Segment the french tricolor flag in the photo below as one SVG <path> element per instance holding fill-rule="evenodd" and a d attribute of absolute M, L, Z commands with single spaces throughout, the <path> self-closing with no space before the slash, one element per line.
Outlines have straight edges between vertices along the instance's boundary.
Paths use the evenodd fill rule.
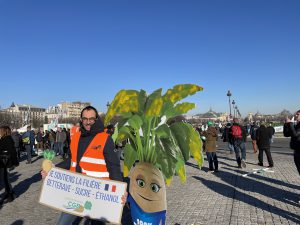
<path fill-rule="evenodd" d="M 116 192 L 116 185 L 113 185 L 105 184 L 105 188 L 104 189 L 105 191 Z"/>

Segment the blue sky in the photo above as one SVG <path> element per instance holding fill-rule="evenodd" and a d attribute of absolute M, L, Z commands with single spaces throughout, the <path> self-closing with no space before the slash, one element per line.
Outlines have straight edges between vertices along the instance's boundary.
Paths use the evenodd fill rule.
<path fill-rule="evenodd" d="M 106 102 L 112 100 L 117 92 L 122 89 L 143 89 L 150 93 L 159 88 L 167 89 L 177 84 L 186 83 L 194 83 L 204 87 L 204 91 L 185 99 L 198 105 L 190 114 L 207 112 L 210 107 L 216 112 L 229 112 L 227 92 L 229 89 L 243 116 L 250 112 L 277 113 L 285 108 L 293 112 L 300 108 L 298 100 L 300 64 L 300 0 L 239 0 L 235 1 L 217 0 L 174 0 L 170 1 L 156 0 L 116 1 L 84 0 L 25 0 L 0 0 L 0 63 L 1 93 L 0 104 L 2 108 L 6 108 L 13 102 L 20 104 L 30 104 L 42 107 L 58 104 L 62 101 L 89 101 L 101 111 L 106 111 Z"/>

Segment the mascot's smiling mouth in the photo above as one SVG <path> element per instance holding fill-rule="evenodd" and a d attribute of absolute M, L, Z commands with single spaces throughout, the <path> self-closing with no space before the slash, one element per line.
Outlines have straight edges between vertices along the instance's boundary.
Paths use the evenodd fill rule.
<path fill-rule="evenodd" d="M 153 201 L 155 200 L 148 199 L 139 194 L 138 193 L 139 196 L 148 201 Z"/>

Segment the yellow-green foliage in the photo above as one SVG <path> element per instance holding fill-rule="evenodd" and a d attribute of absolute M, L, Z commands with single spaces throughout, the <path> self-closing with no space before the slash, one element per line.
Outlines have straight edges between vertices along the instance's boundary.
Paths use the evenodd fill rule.
<path fill-rule="evenodd" d="M 155 166 L 161 169 L 167 184 L 171 182 L 173 175 L 177 174 L 184 183 L 186 179 L 185 168 L 185 163 L 192 154 L 200 168 L 203 162 L 202 149 L 202 142 L 198 134 L 191 125 L 183 122 L 178 122 L 171 125 L 166 124 L 167 120 L 173 117 L 186 113 L 195 107 L 195 104 L 186 102 L 177 103 L 186 97 L 204 89 L 196 84 L 181 84 L 175 86 L 162 95 L 162 89 L 158 89 L 149 95 L 143 90 L 138 91 L 134 90 L 122 90 L 117 93 L 109 108 L 105 118 L 105 125 L 116 115 L 121 115 L 123 121 L 118 124 L 118 132 L 117 141 L 128 139 L 129 143 L 125 146 L 124 155 L 125 153 L 124 166 L 124 176 L 128 176 L 130 169 L 136 160 L 151 163 Z"/>

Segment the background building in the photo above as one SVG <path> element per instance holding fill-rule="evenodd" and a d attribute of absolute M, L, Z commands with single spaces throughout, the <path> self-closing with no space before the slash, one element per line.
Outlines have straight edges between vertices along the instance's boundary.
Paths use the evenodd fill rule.
<path fill-rule="evenodd" d="M 61 114 L 62 118 L 80 118 L 80 114 L 83 108 L 92 104 L 89 102 L 83 102 L 77 101 L 75 102 L 63 102 L 59 104 L 58 105 L 59 109 L 62 110 L 58 113 Z"/>
<path fill-rule="evenodd" d="M 6 109 L 2 110 L 3 111 L 9 113 L 12 117 L 12 123 L 16 122 L 16 121 L 20 120 L 21 124 L 25 125 L 26 124 L 30 124 L 32 121 L 37 120 L 44 120 L 46 115 L 46 109 L 44 108 L 39 107 L 27 104 L 22 104 L 24 105 L 18 104 L 16 104 L 12 103 L 10 107 Z"/>

